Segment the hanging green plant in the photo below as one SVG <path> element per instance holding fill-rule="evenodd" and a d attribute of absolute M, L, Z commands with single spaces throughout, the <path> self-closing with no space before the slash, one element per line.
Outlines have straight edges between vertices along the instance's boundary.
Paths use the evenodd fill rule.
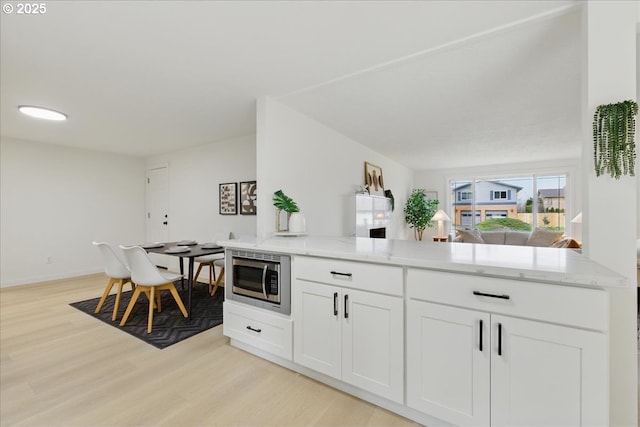
<path fill-rule="evenodd" d="M 594 114 L 593 125 L 594 164 L 597 177 L 606 173 L 618 180 L 622 175 L 634 176 L 636 154 L 635 143 L 635 117 L 638 112 L 638 105 L 633 99 L 617 103 L 598 106 Z"/>

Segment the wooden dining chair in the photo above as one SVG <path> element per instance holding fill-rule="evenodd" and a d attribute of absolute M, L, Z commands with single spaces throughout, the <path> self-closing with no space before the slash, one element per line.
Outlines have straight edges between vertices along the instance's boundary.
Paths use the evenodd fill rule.
<path fill-rule="evenodd" d="M 210 296 L 214 296 L 219 286 L 224 287 L 225 267 L 225 259 L 223 258 L 214 261 L 214 268 L 216 267 L 220 268 L 220 273 L 219 271 L 218 277 L 213 284 L 213 286 L 210 282 L 209 289 Z"/>
<path fill-rule="evenodd" d="M 135 289 L 135 285 L 131 278 L 131 274 L 129 268 L 117 255 L 111 245 L 105 242 L 94 242 L 92 244 L 98 248 L 103 258 L 105 267 L 105 273 L 109 279 L 102 296 L 95 310 L 96 314 L 100 312 L 104 304 L 114 285 L 118 285 L 116 292 L 114 307 L 112 317 L 112 321 L 116 320 L 123 287 L 127 283 L 129 283 L 133 292 Z"/>
<path fill-rule="evenodd" d="M 204 267 L 208 267 L 209 273 L 209 293 L 213 296 L 219 286 L 224 284 L 223 275 L 224 277 L 225 256 L 223 253 L 207 255 L 195 258 L 194 261 L 200 263 L 193 278 L 193 282 L 196 283 L 198 276 L 203 268 Z M 226 239 L 231 240 L 234 238 L 234 234 L 230 232 L 228 233 L 220 233 L 214 236 L 213 242 Z M 221 270 L 217 279 L 215 272 L 217 266 Z"/>
<path fill-rule="evenodd" d="M 214 284 L 214 281 L 217 282 L 215 270 L 215 267 L 220 265 L 215 263 L 218 261 L 223 261 L 223 267 L 224 265 L 224 253 L 217 254 L 205 255 L 200 257 L 196 257 L 193 261 L 200 263 L 193 278 L 194 285 L 197 281 L 198 276 L 204 267 L 208 267 L 209 277 L 209 292 L 211 293 L 212 288 Z"/>
<path fill-rule="evenodd" d="M 169 290 L 185 318 L 189 316 L 173 282 L 183 277 L 181 274 L 173 273 L 161 273 L 153 263 L 144 249 L 138 246 L 134 246 L 130 247 L 120 246 L 124 253 L 130 268 L 132 280 L 136 283 L 136 287 L 119 326 L 124 326 L 141 292 L 148 292 L 149 300 L 149 312 L 148 317 L 147 332 L 151 333 L 152 329 L 154 308 L 154 300 L 159 312 L 162 310 L 160 292 L 163 290 Z"/>

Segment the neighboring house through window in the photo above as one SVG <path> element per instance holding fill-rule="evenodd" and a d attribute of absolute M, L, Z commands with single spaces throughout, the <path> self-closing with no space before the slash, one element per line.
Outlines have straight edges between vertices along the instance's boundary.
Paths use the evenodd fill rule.
<path fill-rule="evenodd" d="M 542 176 L 533 175 L 518 177 L 503 177 L 487 179 L 450 180 L 451 198 L 450 211 L 452 215 L 452 228 L 480 228 L 492 226 L 497 222 L 499 226 L 507 226 L 520 227 L 515 229 L 531 230 L 536 227 L 564 230 L 567 220 L 565 216 L 566 202 L 565 192 L 567 175 L 563 174 Z M 511 219 L 515 221 L 495 221 L 482 225 L 486 221 L 495 219 Z"/>

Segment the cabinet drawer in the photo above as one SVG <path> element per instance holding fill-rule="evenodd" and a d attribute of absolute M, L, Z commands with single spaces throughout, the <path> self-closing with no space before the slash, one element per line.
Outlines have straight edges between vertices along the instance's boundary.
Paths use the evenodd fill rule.
<path fill-rule="evenodd" d="M 257 309 L 231 302 L 223 302 L 223 314 L 224 318 L 223 329 L 224 335 L 286 359 L 292 361 L 292 321 L 286 318 L 275 316 Z"/>
<path fill-rule="evenodd" d="M 608 293 L 604 290 L 538 283 L 524 282 L 497 278 L 415 269 L 408 269 L 407 278 L 407 293 L 409 298 L 509 315 L 596 330 L 604 331 L 608 330 Z"/>
<path fill-rule="evenodd" d="M 403 296 L 403 272 L 401 267 L 382 265 L 378 264 L 299 256 L 294 258 L 293 274 L 298 279 L 324 283 L 368 291 L 398 296 Z"/>

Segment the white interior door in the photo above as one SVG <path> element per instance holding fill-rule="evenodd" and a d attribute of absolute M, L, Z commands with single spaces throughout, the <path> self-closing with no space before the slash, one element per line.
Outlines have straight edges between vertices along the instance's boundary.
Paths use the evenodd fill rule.
<path fill-rule="evenodd" d="M 168 167 L 162 166 L 163 167 L 152 168 L 147 170 L 147 217 L 146 238 L 148 242 L 167 242 L 169 239 L 169 196 L 168 173 Z M 166 261 L 163 256 L 155 256 L 155 254 L 151 254 L 152 258 L 157 265 L 162 266 Z"/>

